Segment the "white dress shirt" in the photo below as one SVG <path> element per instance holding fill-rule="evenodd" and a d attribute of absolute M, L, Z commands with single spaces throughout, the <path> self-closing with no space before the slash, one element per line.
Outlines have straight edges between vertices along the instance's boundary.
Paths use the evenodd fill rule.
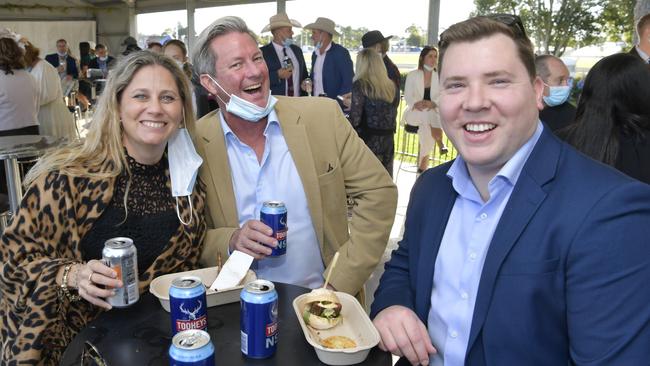
<path fill-rule="evenodd" d="M 254 262 L 253 268 L 259 278 L 313 288 L 322 286 L 324 282 L 323 273 L 324 265 L 301 179 L 287 145 L 276 112 L 272 111 L 268 117 L 268 123 L 264 132 L 265 137 L 265 146 L 261 162 L 259 162 L 254 150 L 239 139 L 229 127 L 220 112 L 220 120 L 224 133 L 240 227 L 248 220 L 259 220 L 263 202 L 273 200 L 283 201 L 287 209 L 287 251 L 285 255 L 277 257 L 270 257 Z"/>
<path fill-rule="evenodd" d="M 300 76 L 300 66 L 298 60 L 293 51 L 291 47 L 284 47 L 280 45 L 275 42 L 271 42 L 281 63 L 281 65 L 284 58 L 284 49 L 286 49 L 287 56 L 291 59 L 293 67 L 293 71 L 292 76 L 294 96 L 298 97 L 300 94 L 299 80 Z M 288 79 L 285 79 L 285 90 L 288 90 Z"/>
<path fill-rule="evenodd" d="M 316 60 L 314 64 L 313 75 L 313 96 L 319 96 L 324 93 L 323 78 L 323 68 L 325 60 L 326 55 L 328 51 L 331 48 L 332 44 L 331 41 L 321 55 L 318 48 L 313 52 L 316 56 Z M 334 98 L 337 96 L 328 96 Z"/>

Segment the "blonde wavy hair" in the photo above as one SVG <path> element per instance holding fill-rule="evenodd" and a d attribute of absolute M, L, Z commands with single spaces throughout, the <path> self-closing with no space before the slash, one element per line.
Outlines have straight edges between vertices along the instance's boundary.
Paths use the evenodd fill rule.
<path fill-rule="evenodd" d="M 176 84 L 183 104 L 183 117 L 188 130 L 193 131 L 194 119 L 189 83 L 183 72 L 177 65 L 174 60 L 164 55 L 146 51 L 139 51 L 132 53 L 120 60 L 110 72 L 107 83 L 100 97 L 85 140 L 72 143 L 44 156 L 28 173 L 24 183 L 26 187 L 33 183 L 40 176 L 55 171 L 71 176 L 101 179 L 116 177 L 126 170 L 130 177 L 122 138 L 123 131 L 120 118 L 120 99 L 124 90 L 131 82 L 135 74 L 143 67 L 158 65 L 163 67 L 171 73 Z"/>
<path fill-rule="evenodd" d="M 387 101 L 389 103 L 393 101 L 396 92 L 394 83 L 388 78 L 387 71 L 380 54 L 372 49 L 363 49 L 357 54 L 356 63 L 356 67 L 354 81 L 359 81 L 363 93 L 370 99 Z"/>

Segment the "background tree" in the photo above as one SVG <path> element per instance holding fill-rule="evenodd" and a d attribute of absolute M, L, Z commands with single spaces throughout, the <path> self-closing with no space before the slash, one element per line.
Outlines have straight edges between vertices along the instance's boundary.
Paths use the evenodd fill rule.
<path fill-rule="evenodd" d="M 634 12 L 635 0 L 608 0 L 604 5 L 600 20 L 603 24 L 604 38 L 608 41 L 618 42 L 619 41 L 623 41 L 629 44 L 632 44 L 635 30 Z"/>
<path fill-rule="evenodd" d="M 561 56 L 567 47 L 580 47 L 596 43 L 602 40 L 601 32 L 605 29 L 598 18 L 603 11 L 603 2 L 596 0 L 531 0 L 517 1 L 475 0 L 476 10 L 477 15 L 493 13 L 507 13 L 516 14 L 521 17 L 530 38 L 531 37 L 541 53 L 546 53 Z"/>
<path fill-rule="evenodd" d="M 409 46 L 419 47 L 423 45 L 423 38 L 422 34 L 425 33 L 423 29 L 414 24 L 405 29 L 405 33 L 409 34 L 406 40 L 406 44 Z"/>

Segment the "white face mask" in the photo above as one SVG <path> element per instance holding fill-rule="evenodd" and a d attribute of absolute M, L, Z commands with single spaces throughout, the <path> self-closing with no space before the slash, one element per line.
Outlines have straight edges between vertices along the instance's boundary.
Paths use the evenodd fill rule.
<path fill-rule="evenodd" d="M 60 57 L 64 57 L 68 54 L 65 52 L 57 52 L 58 56 Z"/>
<path fill-rule="evenodd" d="M 192 141 L 186 128 L 181 128 L 172 136 L 168 142 L 168 158 L 171 182 L 172 196 L 176 198 L 176 209 L 179 220 L 185 225 L 191 224 L 192 220 L 192 203 L 191 194 L 193 190 L 199 168 L 203 161 L 194 148 Z M 190 208 L 190 218 L 188 222 L 183 221 L 180 215 L 178 204 L 178 197 L 183 196 L 188 197 Z"/>
<path fill-rule="evenodd" d="M 176 60 L 174 58 L 174 60 L 178 66 L 182 69 L 184 64 L 182 61 Z"/>
<path fill-rule="evenodd" d="M 103 62 L 104 62 L 109 58 L 105 56 L 103 57 L 99 57 L 99 60 Z"/>
<path fill-rule="evenodd" d="M 230 113 L 235 115 L 250 122 L 258 122 L 267 116 L 273 110 L 274 106 L 277 102 L 277 99 L 271 95 L 270 90 L 267 102 L 266 107 L 260 107 L 233 94 L 229 94 L 226 90 L 222 88 L 216 80 L 209 75 L 205 74 L 207 76 L 214 82 L 216 86 L 229 96 L 230 99 L 227 103 L 221 99 L 218 95 L 216 95 L 226 106 L 226 110 Z"/>
<path fill-rule="evenodd" d="M 426 65 L 428 64 L 423 64 L 423 67 L 426 71 L 431 72 L 435 69 L 434 68 L 433 66 Z"/>

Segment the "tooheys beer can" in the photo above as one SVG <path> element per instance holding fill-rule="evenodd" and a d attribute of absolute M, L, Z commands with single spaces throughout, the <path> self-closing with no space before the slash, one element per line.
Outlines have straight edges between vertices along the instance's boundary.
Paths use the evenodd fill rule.
<path fill-rule="evenodd" d="M 214 351 L 214 347 L 207 332 L 202 330 L 188 330 L 177 333 L 172 339 L 172 344 L 169 350 L 170 366 L 215 366 Z"/>
<path fill-rule="evenodd" d="M 123 285 L 121 288 L 115 288 L 115 295 L 107 298 L 107 302 L 114 307 L 127 307 L 137 302 L 139 298 L 139 287 L 136 249 L 132 239 L 124 237 L 118 237 L 106 240 L 102 253 L 104 264 L 113 269 L 117 274 L 116 278 L 122 281 Z"/>
<path fill-rule="evenodd" d="M 207 330 L 207 311 L 206 290 L 200 278 L 193 276 L 181 276 L 173 279 L 169 292 L 172 335 L 182 331 L 196 329 Z"/>
<path fill-rule="evenodd" d="M 277 247 L 273 248 L 272 252 L 270 256 L 280 256 L 286 254 L 287 246 L 287 234 L 288 230 L 287 223 L 287 210 L 285 204 L 280 201 L 267 201 L 263 203 L 260 214 L 260 220 L 267 225 L 274 231 L 272 235 L 278 242 Z"/>
<path fill-rule="evenodd" d="M 273 355 L 276 351 L 278 340 L 278 296 L 275 290 L 272 282 L 258 279 L 247 284 L 241 292 L 241 310 L 240 314 L 241 336 L 241 350 L 243 354 L 251 358 L 267 358 Z"/>

